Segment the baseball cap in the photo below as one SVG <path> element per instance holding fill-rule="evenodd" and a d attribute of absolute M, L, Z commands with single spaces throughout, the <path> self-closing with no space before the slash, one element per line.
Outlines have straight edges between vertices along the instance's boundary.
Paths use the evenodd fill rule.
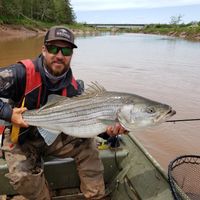
<path fill-rule="evenodd" d="M 44 40 L 44 44 L 45 44 L 51 41 L 60 40 L 65 41 L 69 43 L 75 48 L 77 48 L 77 47 L 74 43 L 74 35 L 72 31 L 65 27 L 61 26 L 54 26 L 50 28 L 46 34 Z"/>

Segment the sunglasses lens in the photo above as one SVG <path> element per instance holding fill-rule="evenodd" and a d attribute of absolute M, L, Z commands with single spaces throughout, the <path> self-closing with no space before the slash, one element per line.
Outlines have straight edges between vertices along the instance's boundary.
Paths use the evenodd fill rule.
<path fill-rule="evenodd" d="M 66 47 L 59 47 L 52 45 L 46 45 L 46 47 L 49 53 L 56 55 L 60 50 L 61 50 L 61 51 L 64 57 L 65 56 L 71 56 L 73 52 L 73 49 Z"/>
<path fill-rule="evenodd" d="M 57 47 L 52 45 L 50 45 L 46 46 L 46 47 L 49 53 L 53 54 L 57 54 L 58 52 L 58 48 Z"/>
<path fill-rule="evenodd" d="M 72 49 L 67 47 L 63 47 L 62 49 L 61 47 L 62 54 L 65 56 L 71 56 L 73 51 Z"/>

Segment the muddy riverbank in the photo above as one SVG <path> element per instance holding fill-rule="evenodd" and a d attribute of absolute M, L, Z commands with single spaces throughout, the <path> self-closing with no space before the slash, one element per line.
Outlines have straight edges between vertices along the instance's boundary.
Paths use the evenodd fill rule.
<path fill-rule="evenodd" d="M 29 37 L 40 36 L 45 34 L 48 28 L 36 28 L 30 27 L 32 28 L 26 28 L 25 26 L 19 25 L 0 25 L 0 40 L 3 39 L 3 40 L 7 39 L 18 38 Z M 143 29 L 145 30 L 135 31 L 132 32 L 147 34 L 166 35 L 174 37 L 182 38 L 187 40 L 200 41 L 200 32 L 191 33 L 186 31 L 168 31 L 164 32 L 157 30 L 151 31 L 153 30 Z M 93 28 L 89 27 L 79 28 L 76 27 L 76 28 L 69 26 L 69 28 L 73 31 L 75 35 L 99 35 L 97 34 L 103 31 L 100 29 Z M 117 29 L 116 32 L 123 32 L 123 30 Z M 129 31 L 127 32 L 131 32 L 133 31 Z"/>
<path fill-rule="evenodd" d="M 0 40 L 11 39 L 19 38 L 28 37 L 40 36 L 45 35 L 45 34 L 48 29 L 49 28 L 36 28 L 30 27 L 32 28 L 26 28 L 25 26 L 19 25 L 0 25 Z M 88 27 L 81 29 L 83 28 L 74 28 L 69 26 L 69 28 L 73 31 L 75 35 L 94 35 L 99 33 L 101 31 L 96 30 L 93 28 L 86 28 Z"/>
<path fill-rule="evenodd" d="M 184 32 L 171 31 L 167 33 L 162 33 L 158 31 L 152 32 L 148 32 L 148 31 L 146 32 L 142 32 L 140 33 L 148 34 L 163 35 L 171 36 L 172 37 L 176 37 L 188 40 L 195 41 L 200 41 L 200 32 L 198 33 L 191 34 L 187 32 L 183 31 Z"/>
<path fill-rule="evenodd" d="M 32 29 L 28 28 L 23 27 L 25 26 L 17 25 L 0 25 L 0 39 L 11 38 L 15 38 L 30 37 L 37 36 L 43 34 L 45 34 L 46 30 L 47 29 L 30 28 Z"/>

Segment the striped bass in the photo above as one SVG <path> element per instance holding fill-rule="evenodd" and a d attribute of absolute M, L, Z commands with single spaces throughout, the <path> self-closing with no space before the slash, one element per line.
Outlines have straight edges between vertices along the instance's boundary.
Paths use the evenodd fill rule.
<path fill-rule="evenodd" d="M 70 98 L 56 95 L 50 95 L 47 104 L 39 109 L 25 111 L 22 115 L 24 120 L 30 125 L 39 127 L 56 135 L 60 134 L 61 132 L 76 137 L 87 138 L 94 137 L 101 133 L 106 131 L 108 125 L 113 125 L 118 121 L 126 130 L 131 131 L 150 126 L 163 122 L 176 113 L 170 106 L 133 94 L 117 92 L 107 91 L 103 87 L 96 83 L 93 83 L 82 95 Z"/>

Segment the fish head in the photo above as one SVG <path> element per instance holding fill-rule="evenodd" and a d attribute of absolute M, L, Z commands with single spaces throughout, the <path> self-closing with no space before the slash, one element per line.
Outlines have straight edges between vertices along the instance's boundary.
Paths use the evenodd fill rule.
<path fill-rule="evenodd" d="M 117 117 L 120 123 L 125 129 L 129 131 L 146 127 L 154 125 L 165 121 L 176 113 L 171 107 L 165 104 L 154 102 L 149 103 L 143 102 L 144 103 L 128 104 L 127 104 L 123 106 L 119 109 L 117 113 Z"/>

